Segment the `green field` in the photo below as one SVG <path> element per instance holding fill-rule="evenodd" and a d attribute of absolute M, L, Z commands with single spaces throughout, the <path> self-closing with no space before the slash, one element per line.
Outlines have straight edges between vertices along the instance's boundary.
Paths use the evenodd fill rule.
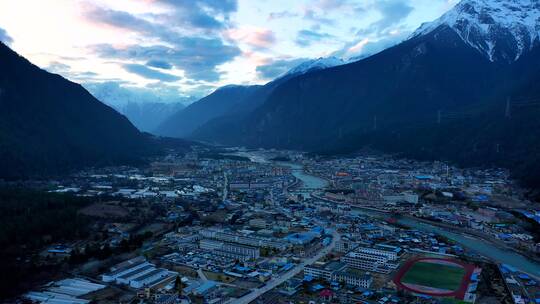
<path fill-rule="evenodd" d="M 465 271 L 463 268 L 426 262 L 417 262 L 409 269 L 402 279 L 402 283 L 419 285 L 439 289 L 455 291 L 460 287 Z"/>

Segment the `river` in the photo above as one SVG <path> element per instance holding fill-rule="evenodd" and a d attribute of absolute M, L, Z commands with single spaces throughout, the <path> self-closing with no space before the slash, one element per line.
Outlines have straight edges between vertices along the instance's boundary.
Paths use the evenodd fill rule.
<path fill-rule="evenodd" d="M 397 222 L 402 225 L 415 229 L 426 232 L 438 234 L 452 240 L 471 251 L 488 258 L 496 262 L 510 265 L 523 272 L 531 275 L 540 278 L 540 264 L 525 257 L 511 250 L 502 249 L 487 241 L 471 236 L 461 234 L 450 231 L 444 228 L 432 225 L 409 218 L 399 218 Z M 388 214 L 379 213 L 375 211 L 368 210 L 357 208 L 353 208 L 352 213 L 378 217 L 388 217 Z"/>
<path fill-rule="evenodd" d="M 400 218 L 397 223 L 426 232 L 439 234 L 458 243 L 465 248 L 488 258 L 496 262 L 510 265 L 525 273 L 532 275 L 538 279 L 540 276 L 540 263 L 535 262 L 513 251 L 502 249 L 489 242 L 484 240 L 455 233 L 446 229 L 425 223 L 409 218 Z M 292 174 L 302 182 L 302 188 L 318 189 L 322 189 L 328 186 L 328 181 L 324 179 L 306 173 L 302 165 L 288 162 L 281 162 L 278 164 L 286 166 L 292 169 Z M 354 208 L 352 212 L 372 216 L 381 216 L 384 214 L 368 210 Z M 267 161 L 252 154 L 246 153 L 249 158 L 253 161 L 260 162 L 265 162 Z"/>
<path fill-rule="evenodd" d="M 540 279 L 540 263 L 535 262 L 513 251 L 502 249 L 487 241 L 480 239 L 467 236 L 452 232 L 443 228 L 425 223 L 409 218 L 400 218 L 397 223 L 426 232 L 439 234 L 458 243 L 465 248 L 488 258 L 494 261 L 510 265 L 524 272 L 534 276 Z M 322 189 L 328 185 L 327 181 L 318 177 L 306 173 L 300 164 L 286 164 L 293 169 L 293 175 L 300 180 L 306 188 L 317 188 Z M 352 209 L 354 213 L 372 216 L 383 216 L 383 213 L 378 213 L 374 211 L 368 211 L 364 209 Z"/>
<path fill-rule="evenodd" d="M 279 162 L 280 165 L 286 166 L 292 169 L 292 175 L 298 179 L 302 183 L 301 188 L 317 189 L 322 189 L 326 188 L 329 184 L 327 180 L 306 173 L 302 165 L 294 163 L 286 162 Z"/>

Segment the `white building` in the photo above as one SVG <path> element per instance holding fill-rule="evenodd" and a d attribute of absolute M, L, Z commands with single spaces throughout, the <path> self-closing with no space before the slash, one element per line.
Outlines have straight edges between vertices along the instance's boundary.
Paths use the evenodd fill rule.
<path fill-rule="evenodd" d="M 345 253 L 347 253 L 353 250 L 359 246 L 359 243 L 344 239 L 340 239 L 336 244 L 336 248 L 334 249 L 338 252 Z"/>
<path fill-rule="evenodd" d="M 124 274 L 116 278 L 116 283 L 119 284 L 129 285 L 131 281 L 138 277 L 142 276 L 146 274 L 155 270 L 156 269 L 153 264 L 148 263 L 148 264 L 143 267 L 135 269 Z"/>
<path fill-rule="evenodd" d="M 141 288 L 145 287 L 152 286 L 168 278 L 176 277 L 177 273 L 169 271 L 165 269 L 159 268 L 147 273 L 132 280 L 129 285 L 133 288 Z"/>
<path fill-rule="evenodd" d="M 70 278 L 48 284 L 47 289 L 42 291 L 31 291 L 24 295 L 25 298 L 37 303 L 53 303 L 86 304 L 90 303 L 90 300 L 79 298 L 89 293 L 105 288 L 107 285 L 96 284 L 86 280 L 77 278 Z"/>
<path fill-rule="evenodd" d="M 392 246 L 381 245 L 374 247 L 359 247 L 352 252 L 350 252 L 341 258 L 341 261 L 345 263 L 350 267 L 371 272 L 386 273 L 390 273 L 392 269 L 396 269 L 400 265 L 397 261 L 401 252 L 401 248 Z"/>
<path fill-rule="evenodd" d="M 354 286 L 364 288 L 369 288 L 374 280 L 371 275 L 364 273 L 358 273 L 357 271 L 346 270 L 342 271 L 335 272 L 332 276 L 332 281 L 342 282 L 350 286 Z"/>
<path fill-rule="evenodd" d="M 147 262 L 144 257 L 138 257 L 131 259 L 111 267 L 110 272 L 102 275 L 102 282 L 114 282 L 117 278 L 135 270 L 139 269 L 151 264 Z"/>
<path fill-rule="evenodd" d="M 383 245 L 379 244 L 374 247 L 359 247 L 354 251 L 356 252 L 363 253 L 375 256 L 380 256 L 384 257 L 389 260 L 393 261 L 397 260 L 399 256 L 402 251 L 401 248 L 393 246 L 387 245 Z"/>
<path fill-rule="evenodd" d="M 202 239 L 199 243 L 201 249 L 212 251 L 213 253 L 217 255 L 239 260 L 241 261 L 245 261 L 257 259 L 260 257 L 260 249 L 257 247 L 250 246 L 233 243 L 229 243 L 220 241 L 206 239 Z"/>
<path fill-rule="evenodd" d="M 332 281 L 332 275 L 336 272 L 343 270 L 346 266 L 345 264 L 338 262 L 331 262 L 327 263 L 317 262 L 311 265 L 307 265 L 304 269 L 304 276 L 310 276 L 317 279 L 323 279 L 328 281 Z"/>
<path fill-rule="evenodd" d="M 209 250 L 211 251 L 221 249 L 223 248 L 224 242 L 213 240 L 207 239 L 203 239 L 199 241 L 199 247 L 204 250 Z"/>
<path fill-rule="evenodd" d="M 105 282 L 114 282 L 118 284 L 127 285 L 131 286 L 133 288 L 140 288 L 154 285 L 168 279 L 172 279 L 177 276 L 177 272 L 172 272 L 165 269 L 157 268 L 152 264 L 146 261 L 145 257 L 137 257 L 113 266 L 110 272 L 102 275 L 102 280 Z"/>
<path fill-rule="evenodd" d="M 222 230 L 214 229 L 204 229 L 198 233 L 203 237 L 209 239 L 238 244 L 256 247 L 266 247 L 282 251 L 290 247 L 290 246 L 287 242 L 273 238 L 263 237 L 244 235 L 239 233 L 227 232 Z"/>

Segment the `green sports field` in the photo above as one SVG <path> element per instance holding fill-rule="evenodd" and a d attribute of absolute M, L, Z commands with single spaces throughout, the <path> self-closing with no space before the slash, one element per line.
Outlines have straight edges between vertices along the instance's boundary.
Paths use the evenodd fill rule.
<path fill-rule="evenodd" d="M 426 262 L 417 262 L 409 269 L 400 282 L 407 284 L 412 284 L 444 290 L 456 291 L 455 290 L 459 289 L 465 273 L 465 269 L 458 267 Z"/>

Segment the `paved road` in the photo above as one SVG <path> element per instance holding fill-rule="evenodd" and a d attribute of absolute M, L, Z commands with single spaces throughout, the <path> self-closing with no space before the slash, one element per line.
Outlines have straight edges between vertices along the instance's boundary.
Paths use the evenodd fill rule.
<path fill-rule="evenodd" d="M 205 282 L 209 280 L 208 279 L 201 268 L 200 267 L 197 271 L 198 276 Z"/>
<path fill-rule="evenodd" d="M 252 292 L 240 298 L 229 301 L 230 303 L 241 304 L 247 304 L 253 301 L 265 293 L 269 291 L 295 276 L 301 272 L 306 265 L 310 265 L 321 259 L 323 257 L 331 252 L 334 248 L 340 236 L 335 230 L 332 234 L 333 235 L 332 242 L 327 246 L 322 249 L 313 257 L 309 258 L 305 260 L 289 271 L 271 280 L 264 286 L 260 288 L 252 290 Z"/>
<path fill-rule="evenodd" d="M 224 179 L 224 183 L 223 192 L 222 201 L 225 201 L 227 199 L 228 195 L 228 177 L 226 173 L 224 172 L 223 171 Z"/>

